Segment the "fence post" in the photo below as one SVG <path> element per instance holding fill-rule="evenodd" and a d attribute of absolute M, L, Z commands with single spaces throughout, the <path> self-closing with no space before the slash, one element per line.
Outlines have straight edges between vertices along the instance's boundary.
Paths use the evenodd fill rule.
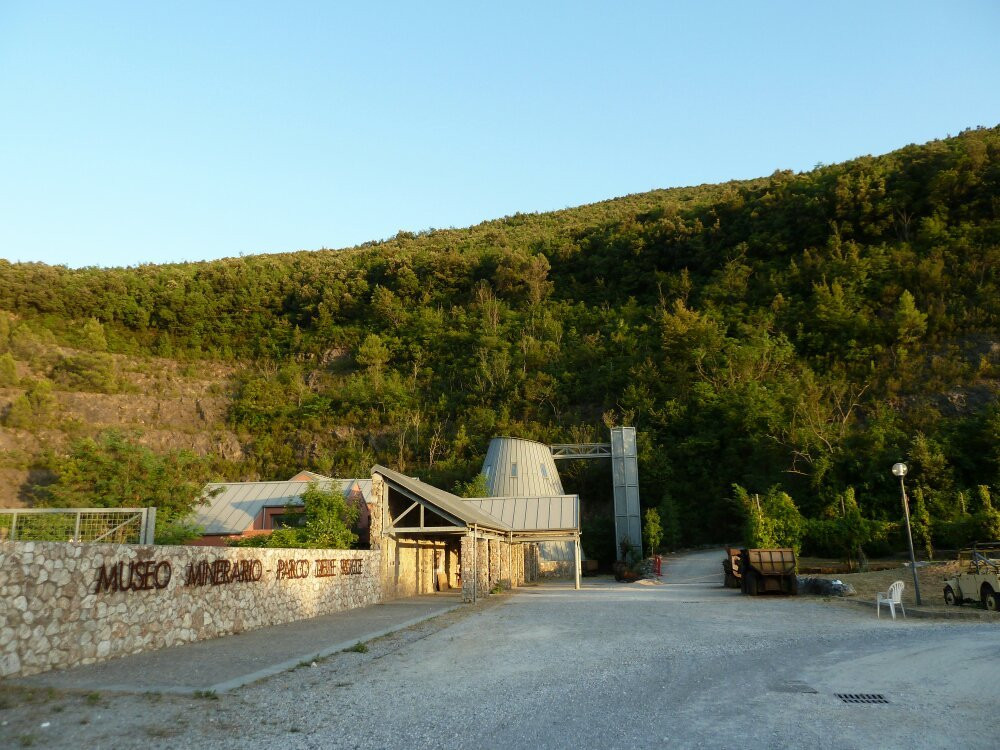
<path fill-rule="evenodd" d="M 155 536 L 156 507 L 149 507 L 143 510 L 143 517 L 144 521 L 140 541 L 141 544 L 153 544 Z"/>
<path fill-rule="evenodd" d="M 9 537 L 10 541 L 16 541 L 16 532 L 18 516 L 16 512 L 12 514 L 12 519 Z"/>
<path fill-rule="evenodd" d="M 78 511 L 76 514 L 74 532 L 72 541 L 80 544 L 80 528 L 81 524 L 82 512 Z"/>

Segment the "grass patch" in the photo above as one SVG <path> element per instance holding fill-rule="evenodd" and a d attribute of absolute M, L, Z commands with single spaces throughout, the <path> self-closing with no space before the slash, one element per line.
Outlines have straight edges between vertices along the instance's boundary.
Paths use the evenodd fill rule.
<path fill-rule="evenodd" d="M 196 698 L 211 700 L 218 700 L 218 696 L 215 690 L 196 690 L 192 695 Z"/>
<path fill-rule="evenodd" d="M 369 649 L 367 645 L 363 642 L 359 642 L 352 646 L 345 649 L 344 648 L 344 652 L 367 653 Z"/>
<path fill-rule="evenodd" d="M 88 705 L 95 706 L 100 702 L 101 697 L 100 693 L 95 691 L 86 694 L 85 699 Z"/>

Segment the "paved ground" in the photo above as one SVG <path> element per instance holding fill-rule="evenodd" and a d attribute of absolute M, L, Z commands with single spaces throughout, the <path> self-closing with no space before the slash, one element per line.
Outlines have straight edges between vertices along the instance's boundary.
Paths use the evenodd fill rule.
<path fill-rule="evenodd" d="M 369 643 L 367 653 L 342 653 L 215 697 L 48 692 L 9 686 L 2 695 L 8 707 L 0 711 L 0 744 L 30 743 L 50 747 L 203 747 L 388 748 L 493 747 L 640 748 L 654 746 L 724 748 L 998 747 L 996 712 L 1000 702 L 1000 628 L 996 623 L 876 619 L 872 610 L 835 606 L 814 598 L 743 597 L 719 586 L 720 553 L 708 551 L 669 561 L 663 585 L 625 584 L 589 579 L 580 593 L 567 586 L 539 586 L 461 609 Z M 881 693 L 888 704 L 846 704 L 836 693 Z"/>

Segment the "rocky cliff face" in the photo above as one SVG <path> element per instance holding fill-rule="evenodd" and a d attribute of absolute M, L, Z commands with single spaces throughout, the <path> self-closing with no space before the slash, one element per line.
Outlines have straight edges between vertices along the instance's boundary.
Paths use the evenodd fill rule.
<path fill-rule="evenodd" d="M 243 448 L 238 437 L 226 424 L 232 366 L 207 361 L 188 365 L 170 359 L 105 355 L 112 376 L 110 385 L 102 385 L 103 392 L 88 391 L 86 384 L 68 385 L 53 377 L 53 362 L 81 353 L 64 347 L 40 346 L 26 357 L 15 359 L 17 370 L 15 382 L 0 389 L 0 507 L 22 507 L 31 504 L 29 486 L 45 482 L 51 477 L 43 459 L 49 453 L 59 454 L 76 438 L 95 435 L 105 429 L 117 429 L 155 451 L 186 449 L 199 455 L 216 456 L 228 462 L 243 459 Z"/>

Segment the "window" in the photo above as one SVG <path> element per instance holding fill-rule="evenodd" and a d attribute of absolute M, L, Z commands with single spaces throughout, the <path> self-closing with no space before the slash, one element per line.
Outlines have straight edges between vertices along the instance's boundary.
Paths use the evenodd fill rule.
<path fill-rule="evenodd" d="M 300 511 L 287 511 L 282 513 L 277 513 L 270 516 L 271 522 L 271 529 L 275 530 L 283 528 L 304 528 L 306 521 L 305 513 Z"/>
<path fill-rule="evenodd" d="M 542 474 L 543 478 L 548 479 L 549 475 L 547 469 L 547 467 L 544 463 L 540 465 L 541 476 Z"/>
<path fill-rule="evenodd" d="M 514 462 L 511 465 L 511 476 L 512 478 L 516 478 L 518 476 L 517 471 L 517 464 L 518 463 Z"/>

